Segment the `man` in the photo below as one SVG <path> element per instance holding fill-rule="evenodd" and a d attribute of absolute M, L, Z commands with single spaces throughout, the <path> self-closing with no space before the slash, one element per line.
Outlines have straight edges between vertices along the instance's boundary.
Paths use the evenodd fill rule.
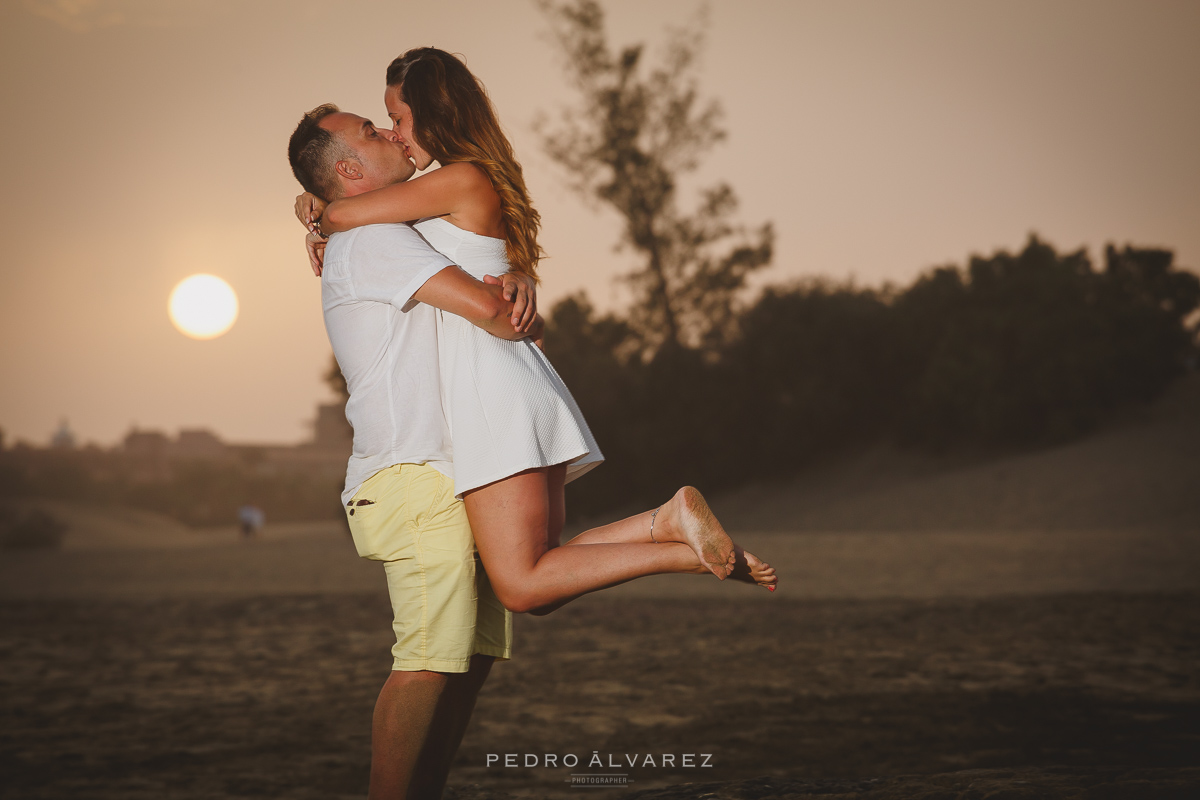
<path fill-rule="evenodd" d="M 480 689 L 495 659 L 507 659 L 511 652 L 511 616 L 494 595 L 478 557 L 462 502 L 454 498 L 451 439 L 442 409 L 434 308 L 453 313 L 504 339 L 523 338 L 510 321 L 514 310 L 502 286 L 478 282 L 434 250 L 408 225 L 369 225 L 331 236 L 324 254 L 322 300 L 327 331 L 350 394 L 345 413 L 355 433 L 343 499 L 358 555 L 383 562 L 394 612 L 393 669 L 376 702 L 372 734 L 371 798 L 439 798 Z M 396 134 L 327 104 L 306 114 L 289 142 L 289 161 L 303 188 L 330 202 L 409 179 L 415 170 Z"/>

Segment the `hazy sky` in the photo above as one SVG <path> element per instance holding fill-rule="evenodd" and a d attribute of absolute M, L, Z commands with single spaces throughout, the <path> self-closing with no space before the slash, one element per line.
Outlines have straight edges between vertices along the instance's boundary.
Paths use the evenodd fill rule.
<path fill-rule="evenodd" d="M 617 220 L 571 195 L 531 134 L 533 119 L 573 99 L 536 8 L 526 0 L 413 2 L 276 0 L 7 0 L 0 7 L 0 151 L 3 287 L 0 297 L 0 426 L 8 436 L 45 444 L 61 416 L 87 441 L 114 444 L 134 424 L 151 428 L 208 427 L 230 441 L 300 441 L 317 403 L 330 397 L 320 379 L 330 355 L 321 319 L 318 282 L 308 270 L 291 204 L 297 189 L 286 162 L 285 141 L 303 111 L 329 100 L 385 124 L 382 75 L 390 59 L 412 46 L 433 45 L 462 54 L 488 87 L 516 148 L 544 222 L 544 303 L 584 287 L 602 307 L 623 302 L 614 277 L 630 265 L 616 252 Z M 823 2 L 713 2 L 701 85 L 724 104 L 729 137 L 707 160 L 702 177 L 733 182 L 747 223 L 774 220 L 779 242 L 770 281 L 823 275 L 871 284 L 907 281 L 923 269 L 1003 248 L 1018 249 L 1032 230 L 1062 250 L 1087 247 L 1097 259 L 1105 241 L 1171 247 L 1182 265 L 1200 264 L 1200 2 L 1122 2 Z M 204 343 L 182 337 L 166 318 L 166 298 L 176 282 L 197 271 L 220 275 L 240 294 L 241 318 L 227 335 Z M 606 1 L 613 41 L 661 42 L 664 26 L 691 18 L 696 2 Z"/>

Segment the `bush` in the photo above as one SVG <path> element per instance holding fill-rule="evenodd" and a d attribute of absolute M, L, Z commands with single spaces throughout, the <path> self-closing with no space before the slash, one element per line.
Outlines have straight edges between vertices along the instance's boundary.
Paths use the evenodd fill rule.
<path fill-rule="evenodd" d="M 10 550 L 21 549 L 53 549 L 60 546 L 68 530 L 68 526 L 50 514 L 40 509 L 34 509 L 23 513 L 11 507 L 0 507 L 0 549 Z"/>

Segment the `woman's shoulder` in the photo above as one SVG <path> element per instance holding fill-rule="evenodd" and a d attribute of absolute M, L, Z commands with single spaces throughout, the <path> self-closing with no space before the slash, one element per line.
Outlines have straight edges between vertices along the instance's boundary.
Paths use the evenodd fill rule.
<path fill-rule="evenodd" d="M 438 168 L 398 185 L 418 195 L 437 199 L 441 210 L 425 209 L 417 216 L 437 216 L 448 214 L 456 217 L 465 214 L 473 218 L 481 213 L 486 215 L 499 205 L 499 199 L 488 178 L 480 169 L 469 163 L 455 162 Z M 473 219 L 466 227 L 471 228 L 481 223 Z M 387 191 L 394 187 L 388 187 L 378 191 Z"/>
<path fill-rule="evenodd" d="M 480 188 L 492 189 L 491 182 L 483 168 L 471 162 L 454 162 L 441 167 L 428 175 L 442 174 L 443 179 L 454 182 L 467 189 Z"/>
<path fill-rule="evenodd" d="M 452 214 L 452 222 L 460 227 L 487 236 L 502 236 L 499 226 L 501 211 L 500 198 L 487 174 L 481 167 L 469 162 L 456 162 L 442 167 L 435 172 L 447 171 L 446 185 L 460 200 L 457 209 Z"/>
<path fill-rule="evenodd" d="M 499 207 L 499 199 L 486 173 L 476 165 L 466 162 L 454 162 L 440 167 L 414 180 L 444 196 L 456 198 L 454 213 L 488 213 Z"/>

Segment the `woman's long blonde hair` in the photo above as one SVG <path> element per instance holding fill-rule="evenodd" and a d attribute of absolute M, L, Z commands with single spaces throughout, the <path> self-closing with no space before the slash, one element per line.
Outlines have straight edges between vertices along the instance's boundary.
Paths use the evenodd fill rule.
<path fill-rule="evenodd" d="M 536 241 L 541 217 L 530 202 L 521 167 L 515 158 L 511 145 L 500 127 L 496 113 L 482 84 L 457 57 L 442 50 L 426 47 L 409 50 L 389 64 L 386 75 L 388 86 L 400 88 L 402 98 L 412 111 L 414 139 L 438 163 L 470 162 L 484 170 L 499 197 L 508 259 L 512 268 L 525 273 L 537 280 L 537 266 L 544 253 Z"/>

